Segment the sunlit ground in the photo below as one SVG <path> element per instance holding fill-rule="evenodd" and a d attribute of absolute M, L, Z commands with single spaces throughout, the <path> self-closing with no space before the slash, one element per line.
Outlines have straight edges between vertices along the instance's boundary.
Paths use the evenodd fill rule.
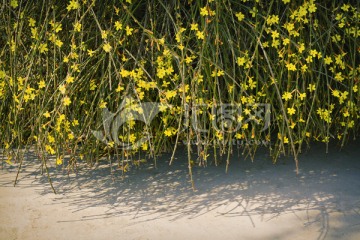
<path fill-rule="evenodd" d="M 282 157 L 274 166 L 265 150 L 260 150 L 253 162 L 235 151 L 231 160 L 229 172 L 225 174 L 225 163 L 217 167 L 210 162 L 207 168 L 193 166 L 196 191 L 192 190 L 188 175 L 185 151 L 179 150 L 173 165 L 168 165 L 170 155 L 165 154 L 158 159 L 158 169 L 154 168 L 153 162 L 144 163 L 138 168 L 133 168 L 123 177 L 114 164 L 112 175 L 109 166 L 102 162 L 92 170 L 80 166 L 79 172 L 68 175 L 66 171 L 59 168 L 49 168 L 57 195 L 53 194 L 46 176 L 41 176 L 37 161 L 29 155 L 25 161 L 17 186 L 13 187 L 16 171 L 16 166 L 2 165 L 0 181 L 0 239 L 190 239 L 360 239 L 360 143 L 357 139 L 340 151 L 337 146 L 331 144 L 329 154 L 325 154 L 325 145 L 315 144 L 300 155 L 300 172 L 298 176 L 294 173 L 295 167 L 291 157 Z"/>

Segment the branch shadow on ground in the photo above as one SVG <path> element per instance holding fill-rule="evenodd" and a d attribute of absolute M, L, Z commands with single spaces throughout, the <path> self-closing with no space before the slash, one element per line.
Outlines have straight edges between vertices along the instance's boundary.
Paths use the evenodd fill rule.
<path fill-rule="evenodd" d="M 296 175 L 291 157 L 282 157 L 277 164 L 273 164 L 265 152 L 260 151 L 254 161 L 244 159 L 235 153 L 230 162 L 229 172 L 225 174 L 225 163 L 219 166 L 193 167 L 193 175 L 197 191 L 192 191 L 188 173 L 186 151 L 182 150 L 178 151 L 174 164 L 169 166 L 170 154 L 165 154 L 158 159 L 156 170 L 153 163 L 148 163 L 132 169 L 123 177 L 120 170 L 114 170 L 111 175 L 109 164 L 101 163 L 95 168 L 68 175 L 64 171 L 54 168 L 50 169 L 53 183 L 58 193 L 54 199 L 53 204 L 64 204 L 73 212 L 79 212 L 90 208 L 103 207 L 104 211 L 100 214 L 87 214 L 76 221 L 85 221 L 123 216 L 127 216 L 133 219 L 132 224 L 164 218 L 173 221 L 184 218 L 193 219 L 207 214 L 211 212 L 220 217 L 246 217 L 252 226 L 256 228 L 256 221 L 252 218 L 260 217 L 262 221 L 269 221 L 285 214 L 296 214 L 300 212 L 318 211 L 317 216 L 304 222 L 305 226 L 320 224 L 319 239 L 323 239 L 327 236 L 329 216 L 332 212 L 339 212 L 345 215 L 356 215 L 358 221 L 360 214 L 360 200 L 354 201 L 360 194 L 360 180 L 359 141 L 354 142 L 340 152 L 335 146 L 331 146 L 331 154 L 325 155 L 323 145 L 314 145 L 308 152 L 304 152 L 300 157 L 300 174 Z M 29 160 L 25 165 L 20 179 L 33 178 L 31 184 L 19 186 L 24 187 L 32 187 L 36 185 L 40 194 L 52 194 L 46 175 L 38 178 L 40 169 L 33 169 Z M 354 230 L 360 222 L 353 222 Z"/>

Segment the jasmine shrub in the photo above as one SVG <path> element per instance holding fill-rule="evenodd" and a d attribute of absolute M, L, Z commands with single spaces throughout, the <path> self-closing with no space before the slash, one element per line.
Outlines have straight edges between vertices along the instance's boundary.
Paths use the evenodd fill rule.
<path fill-rule="evenodd" d="M 49 164 L 73 170 L 81 159 L 91 165 L 102 157 L 117 156 L 119 168 L 124 172 L 144 161 L 138 158 L 140 153 L 153 157 L 164 151 L 175 152 L 178 145 L 185 144 L 188 150 L 188 162 L 190 177 L 193 164 L 207 165 L 210 152 L 215 156 L 215 164 L 219 163 L 218 155 L 226 155 L 226 165 L 235 149 L 241 149 L 245 155 L 253 156 L 260 144 L 233 144 L 265 142 L 274 161 L 282 154 L 292 154 L 298 170 L 298 156 L 304 146 L 313 141 L 320 141 L 327 145 L 331 141 L 337 141 L 342 145 L 359 134 L 359 90 L 360 86 L 359 29 L 360 14 L 358 1 L 292 0 L 273 1 L 253 0 L 166 0 L 117 0 L 104 2 L 91 0 L 49 1 L 41 2 L 6 0 L 0 8 L 0 106 L 1 112 L 0 139 L 4 164 L 18 162 L 20 171 L 22 161 L 20 149 L 34 149 L 43 168 L 47 171 Z M 197 159 L 191 159 L 191 151 L 197 152 Z"/>

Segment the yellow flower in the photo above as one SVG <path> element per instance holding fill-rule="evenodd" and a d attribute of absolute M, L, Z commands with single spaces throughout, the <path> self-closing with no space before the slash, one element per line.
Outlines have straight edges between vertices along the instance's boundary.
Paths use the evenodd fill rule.
<path fill-rule="evenodd" d="M 228 90 L 231 94 L 233 92 L 234 86 L 233 84 L 229 84 L 228 86 Z"/>
<path fill-rule="evenodd" d="M 275 39 L 279 37 L 280 35 L 278 31 L 276 30 L 275 30 L 271 32 L 271 35 L 273 39 Z"/>
<path fill-rule="evenodd" d="M 122 92 L 120 91 L 124 90 L 124 87 L 119 84 L 115 91 L 118 92 Z"/>
<path fill-rule="evenodd" d="M 174 127 L 171 127 L 167 128 L 164 132 L 165 136 L 169 137 L 174 135 L 178 132 L 177 131 Z"/>
<path fill-rule="evenodd" d="M 79 9 L 80 7 L 79 2 L 76 0 L 71 0 L 68 5 L 66 9 L 69 11 Z"/>
<path fill-rule="evenodd" d="M 51 115 L 50 114 L 47 110 L 43 115 L 45 118 L 50 118 Z"/>
<path fill-rule="evenodd" d="M 62 24 L 60 23 L 54 23 L 53 26 L 53 30 L 57 33 L 61 31 L 62 29 Z"/>
<path fill-rule="evenodd" d="M 53 136 L 49 135 L 47 137 L 49 143 L 54 143 L 55 142 L 55 138 Z"/>
<path fill-rule="evenodd" d="M 354 93 L 358 92 L 358 86 L 356 85 L 353 86 L 353 91 Z"/>
<path fill-rule="evenodd" d="M 234 15 L 237 17 L 238 21 L 242 22 L 241 21 L 245 18 L 245 15 L 241 12 L 239 12 Z"/>
<path fill-rule="evenodd" d="M 166 70 L 163 68 L 161 68 L 157 70 L 157 74 L 156 75 L 161 79 L 165 77 L 166 75 Z"/>
<path fill-rule="evenodd" d="M 70 98 L 66 96 L 67 97 L 64 97 L 62 101 L 63 101 L 64 106 L 69 106 L 71 103 L 71 99 Z"/>
<path fill-rule="evenodd" d="M 147 151 L 148 150 L 148 146 L 147 142 L 146 142 L 142 144 L 141 147 L 143 151 Z"/>
<path fill-rule="evenodd" d="M 165 43 L 165 38 L 163 37 L 158 40 L 161 45 L 164 45 Z M 166 55 L 165 53 L 164 55 Z"/>
<path fill-rule="evenodd" d="M 45 87 L 46 85 L 45 81 L 43 80 L 41 80 L 38 84 L 38 88 L 41 89 Z"/>
<path fill-rule="evenodd" d="M 304 64 L 301 68 L 302 73 L 303 72 L 306 72 L 308 68 L 306 64 Z"/>
<path fill-rule="evenodd" d="M 312 57 L 316 57 L 319 53 L 318 52 L 316 49 L 311 49 L 309 53 Z"/>
<path fill-rule="evenodd" d="M 99 104 L 99 108 L 102 109 L 106 108 L 107 102 L 102 100 L 102 98 Z"/>
<path fill-rule="evenodd" d="M 267 24 L 271 26 L 271 25 L 276 24 L 279 22 L 279 17 L 276 15 L 272 15 L 268 17 L 266 21 Z"/>
<path fill-rule="evenodd" d="M 324 61 L 326 65 L 328 65 L 332 63 L 332 58 L 330 56 L 326 56 L 328 57 L 325 57 Z"/>
<path fill-rule="evenodd" d="M 201 16 L 205 16 L 209 15 L 209 13 L 206 6 L 202 8 L 200 8 L 200 14 Z"/>
<path fill-rule="evenodd" d="M 216 134 L 215 134 L 219 141 L 220 139 L 220 141 L 223 140 L 223 136 L 222 132 L 218 131 L 217 130 Z"/>
<path fill-rule="evenodd" d="M 136 137 L 134 133 L 133 133 L 129 135 L 129 142 L 134 143 L 136 139 Z"/>
<path fill-rule="evenodd" d="M 70 76 L 67 76 L 66 81 L 65 79 L 66 83 L 68 83 L 69 84 L 74 82 L 74 77 Z"/>
<path fill-rule="evenodd" d="M 89 56 L 92 57 L 94 55 L 95 51 L 91 49 L 88 49 L 87 51 Z"/>
<path fill-rule="evenodd" d="M 296 71 L 296 66 L 292 63 L 287 63 L 286 66 L 289 71 Z"/>
<path fill-rule="evenodd" d="M 337 72 L 334 78 L 338 81 L 341 82 L 345 79 L 344 78 L 342 75 L 342 72 L 338 72 L 338 74 Z"/>
<path fill-rule="evenodd" d="M 71 140 L 75 139 L 74 138 L 74 137 L 73 133 L 69 133 L 68 135 L 68 139 Z"/>
<path fill-rule="evenodd" d="M 121 69 L 120 73 L 121 77 L 127 78 L 126 77 L 130 76 L 130 71 L 127 70 L 123 68 L 124 69 Z"/>
<path fill-rule="evenodd" d="M 332 95 L 335 97 L 340 97 L 340 91 L 336 89 L 332 91 Z"/>
<path fill-rule="evenodd" d="M 82 24 L 78 22 L 77 22 L 72 26 L 74 27 L 74 31 L 76 32 L 80 32 L 81 30 Z"/>
<path fill-rule="evenodd" d="M 13 8 L 17 8 L 18 6 L 18 1 L 16 0 L 11 0 L 10 2 L 10 6 Z"/>
<path fill-rule="evenodd" d="M 110 44 L 109 43 L 105 43 L 107 44 L 104 44 L 103 49 L 105 52 L 109 53 L 110 52 L 112 48 Z"/>
<path fill-rule="evenodd" d="M 308 92 L 312 92 L 316 90 L 316 85 L 314 84 L 309 84 L 307 89 L 310 91 Z"/>
<path fill-rule="evenodd" d="M 293 108 L 287 108 L 287 111 L 290 116 L 294 114 L 295 114 L 296 110 L 292 107 Z"/>
<path fill-rule="evenodd" d="M 205 37 L 204 33 L 202 31 L 198 31 L 197 30 L 196 35 L 198 39 L 202 39 L 202 41 Z"/>
<path fill-rule="evenodd" d="M 45 149 L 49 154 L 54 155 L 55 154 L 55 150 L 49 145 L 45 145 Z"/>
<path fill-rule="evenodd" d="M 43 43 L 41 44 L 40 44 L 39 48 L 39 52 L 42 53 L 44 53 L 48 51 L 47 44 L 48 43 Z"/>
<path fill-rule="evenodd" d="M 292 93 L 290 92 L 286 92 L 282 95 L 282 99 L 284 99 L 286 101 L 291 99 L 292 97 Z"/>
<path fill-rule="evenodd" d="M 56 165 L 60 165 L 64 162 L 63 161 L 62 157 L 58 157 L 57 159 L 56 157 Z"/>
<path fill-rule="evenodd" d="M 285 4 L 290 3 L 290 0 L 283 0 L 281 1 Z"/>
<path fill-rule="evenodd" d="M 117 21 L 113 24 L 115 25 L 115 29 L 118 31 L 122 29 L 123 27 L 122 23 L 121 23 L 118 21 Z"/>
<path fill-rule="evenodd" d="M 313 13 L 316 12 L 317 8 L 315 4 L 313 3 L 309 5 L 308 9 L 309 13 Z"/>
<path fill-rule="evenodd" d="M 306 98 L 306 93 L 300 93 L 299 96 L 300 100 L 304 100 L 305 96 Z"/>
<path fill-rule="evenodd" d="M 61 41 L 62 40 L 56 39 L 55 44 L 57 47 L 61 48 L 63 44 L 63 42 Z"/>
<path fill-rule="evenodd" d="M 191 30 L 198 31 L 198 24 L 197 23 L 193 23 L 192 25 L 191 23 Z"/>
<path fill-rule="evenodd" d="M 290 39 L 289 38 L 285 38 L 284 40 L 283 38 L 283 45 L 285 46 L 289 44 L 290 43 Z"/>
<path fill-rule="evenodd" d="M 160 104 L 159 109 L 160 113 L 161 112 L 167 111 L 165 110 L 168 109 L 168 106 L 164 104 Z"/>
<path fill-rule="evenodd" d="M 348 4 L 342 4 L 344 5 L 340 8 L 345 12 L 349 12 L 348 11 L 350 7 L 350 5 Z"/>
<path fill-rule="evenodd" d="M 73 127 L 74 126 L 78 126 L 79 124 L 78 120 L 76 119 L 75 118 L 72 122 Z"/>
<path fill-rule="evenodd" d="M 236 133 L 235 136 L 236 139 L 242 139 L 243 138 L 242 134 L 238 133 Z"/>
<path fill-rule="evenodd" d="M 300 43 L 298 48 L 298 52 L 301 53 L 305 50 L 305 44 L 304 43 Z"/>
<path fill-rule="evenodd" d="M 246 58 L 244 57 L 239 57 L 238 56 L 237 61 L 238 66 L 243 66 L 246 62 Z"/>
<path fill-rule="evenodd" d="M 35 27 L 36 21 L 32 18 L 30 17 L 28 21 L 29 21 L 29 22 L 28 26 L 31 27 Z"/>
<path fill-rule="evenodd" d="M 107 39 L 108 33 L 107 31 L 103 30 L 101 32 L 101 38 L 103 39 Z"/>
<path fill-rule="evenodd" d="M 185 62 L 188 64 L 190 64 L 193 60 L 193 56 L 189 56 L 185 58 Z"/>
<path fill-rule="evenodd" d="M 69 61 L 69 57 L 67 56 L 65 56 L 63 60 L 64 63 L 68 63 Z"/>
<path fill-rule="evenodd" d="M 65 94 L 66 89 L 65 84 L 64 86 L 63 84 L 59 86 L 59 91 L 63 94 Z"/>
<path fill-rule="evenodd" d="M 177 93 L 176 90 L 169 90 L 165 92 L 165 96 L 167 100 L 168 98 L 168 100 L 176 96 Z"/>
<path fill-rule="evenodd" d="M 131 35 L 134 29 L 128 26 L 126 26 L 125 31 L 126 31 L 126 35 L 129 36 Z"/>
<path fill-rule="evenodd" d="M 220 77 L 224 75 L 224 71 L 222 70 L 217 70 L 219 71 L 213 70 L 211 76 L 214 77 Z"/>

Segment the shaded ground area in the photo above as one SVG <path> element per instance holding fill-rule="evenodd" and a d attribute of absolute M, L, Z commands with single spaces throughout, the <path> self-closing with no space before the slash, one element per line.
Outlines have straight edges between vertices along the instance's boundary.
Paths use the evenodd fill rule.
<path fill-rule="evenodd" d="M 193 167 L 196 191 L 192 191 L 189 181 L 185 151 L 179 150 L 174 165 L 168 166 L 170 155 L 165 154 L 158 159 L 158 167 L 156 170 L 152 163 L 142 164 L 138 169 L 133 168 L 123 179 L 120 170 L 115 170 L 112 175 L 108 165 L 100 164 L 90 171 L 84 168 L 78 174 L 72 173 L 68 176 L 66 170 L 51 168 L 52 179 L 58 194 L 53 194 L 45 176 L 41 176 L 38 161 L 30 155 L 26 158 L 18 185 L 14 188 L 13 183 L 17 170 L 15 166 L 3 165 L 0 171 L 0 239 L 174 239 L 341 239 L 360 239 L 360 141 L 356 140 L 340 151 L 336 145 L 331 146 L 329 154 L 325 154 L 325 145 L 315 144 L 300 156 L 300 173 L 296 176 L 292 158 L 282 158 L 274 166 L 266 152 L 259 152 L 253 162 L 236 153 L 232 157 L 229 172 L 225 174 L 225 164 L 216 167 L 211 164 L 207 168 Z"/>

